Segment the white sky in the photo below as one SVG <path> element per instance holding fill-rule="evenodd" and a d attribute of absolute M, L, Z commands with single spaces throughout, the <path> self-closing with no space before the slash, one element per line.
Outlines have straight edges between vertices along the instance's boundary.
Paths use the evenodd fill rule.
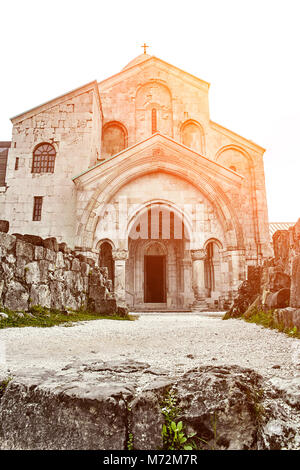
<path fill-rule="evenodd" d="M 294 0 L 133 0 L 59 0 L 11 0 L 0 3 L 0 42 L 1 46 L 0 71 L 0 140 L 11 140 L 11 124 L 9 118 L 95 79 L 100 81 L 117 72 L 142 51 L 140 46 L 145 42 L 151 46 L 148 52 L 211 83 L 210 92 L 210 115 L 211 119 L 253 141 L 267 149 L 264 160 L 270 221 L 296 221 L 300 216 L 300 155 L 298 142 L 300 134 L 300 0 Z"/>

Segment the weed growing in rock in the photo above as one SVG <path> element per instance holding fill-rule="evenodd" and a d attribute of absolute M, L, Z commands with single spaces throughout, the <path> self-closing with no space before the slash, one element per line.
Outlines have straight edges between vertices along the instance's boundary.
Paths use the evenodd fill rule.
<path fill-rule="evenodd" d="M 129 450 L 133 450 L 133 434 L 131 433 L 129 433 L 129 435 L 127 443 L 127 449 Z"/>
<path fill-rule="evenodd" d="M 176 422 L 178 416 L 180 412 L 180 410 L 177 406 L 178 399 L 175 390 L 170 389 L 167 393 L 163 402 L 161 405 L 161 410 L 163 415 L 165 419 L 165 423 L 162 428 L 163 449 L 168 450 L 192 450 L 193 448 L 190 442 L 192 437 L 194 437 L 196 433 L 186 435 L 183 423 L 182 421 Z"/>
<path fill-rule="evenodd" d="M 0 400 L 3 395 L 9 383 L 12 379 L 12 377 L 7 377 L 6 379 L 0 382 Z"/>

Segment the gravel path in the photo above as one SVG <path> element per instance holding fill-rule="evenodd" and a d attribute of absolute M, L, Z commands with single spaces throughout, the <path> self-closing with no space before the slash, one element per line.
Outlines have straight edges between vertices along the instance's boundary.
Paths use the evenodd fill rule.
<path fill-rule="evenodd" d="M 58 326 L 50 328 L 15 328 L 0 330 L 0 353 L 4 344 L 6 352 L 6 363 L 0 360 L 1 372 L 17 373 L 18 369 L 42 367 L 49 368 L 60 368 L 66 364 L 78 360 L 85 362 L 89 361 L 119 359 L 124 360 L 129 359 L 147 362 L 152 366 L 167 369 L 171 372 L 181 372 L 200 365 L 230 365 L 235 364 L 253 369 L 265 376 L 290 377 L 294 375 L 296 367 L 296 358 L 300 356 L 300 341 L 289 337 L 281 333 L 239 320 L 231 320 L 223 321 L 218 314 L 144 314 L 135 322 L 103 320 L 75 323 L 73 327 Z"/>

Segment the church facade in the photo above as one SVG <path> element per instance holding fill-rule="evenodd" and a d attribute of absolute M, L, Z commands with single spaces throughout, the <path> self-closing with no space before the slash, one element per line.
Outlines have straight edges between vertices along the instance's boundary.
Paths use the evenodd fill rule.
<path fill-rule="evenodd" d="M 210 84 L 153 56 L 142 53 L 117 74 L 99 83 L 95 81 L 12 118 L 13 132 L 7 158 L 6 171 L 0 185 L 0 204 L 1 218 L 10 221 L 10 233 L 35 234 L 44 237 L 56 237 L 59 242 L 67 242 L 76 252 L 93 257 L 99 265 L 107 267 L 117 298 L 134 310 L 154 309 L 173 310 L 223 305 L 246 277 L 248 267 L 259 263 L 270 254 L 268 220 L 263 159 L 265 149 L 210 120 L 208 98 Z"/>

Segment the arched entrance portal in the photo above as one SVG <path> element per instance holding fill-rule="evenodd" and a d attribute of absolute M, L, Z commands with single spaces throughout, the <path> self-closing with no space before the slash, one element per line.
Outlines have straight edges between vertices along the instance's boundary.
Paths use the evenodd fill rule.
<path fill-rule="evenodd" d="M 191 289 L 191 277 L 190 238 L 182 215 L 171 206 L 160 204 L 150 204 L 136 215 L 129 231 L 128 244 L 129 255 L 126 264 L 126 301 L 128 305 L 136 309 L 152 309 L 159 308 L 174 309 L 188 307 L 194 298 Z"/>

